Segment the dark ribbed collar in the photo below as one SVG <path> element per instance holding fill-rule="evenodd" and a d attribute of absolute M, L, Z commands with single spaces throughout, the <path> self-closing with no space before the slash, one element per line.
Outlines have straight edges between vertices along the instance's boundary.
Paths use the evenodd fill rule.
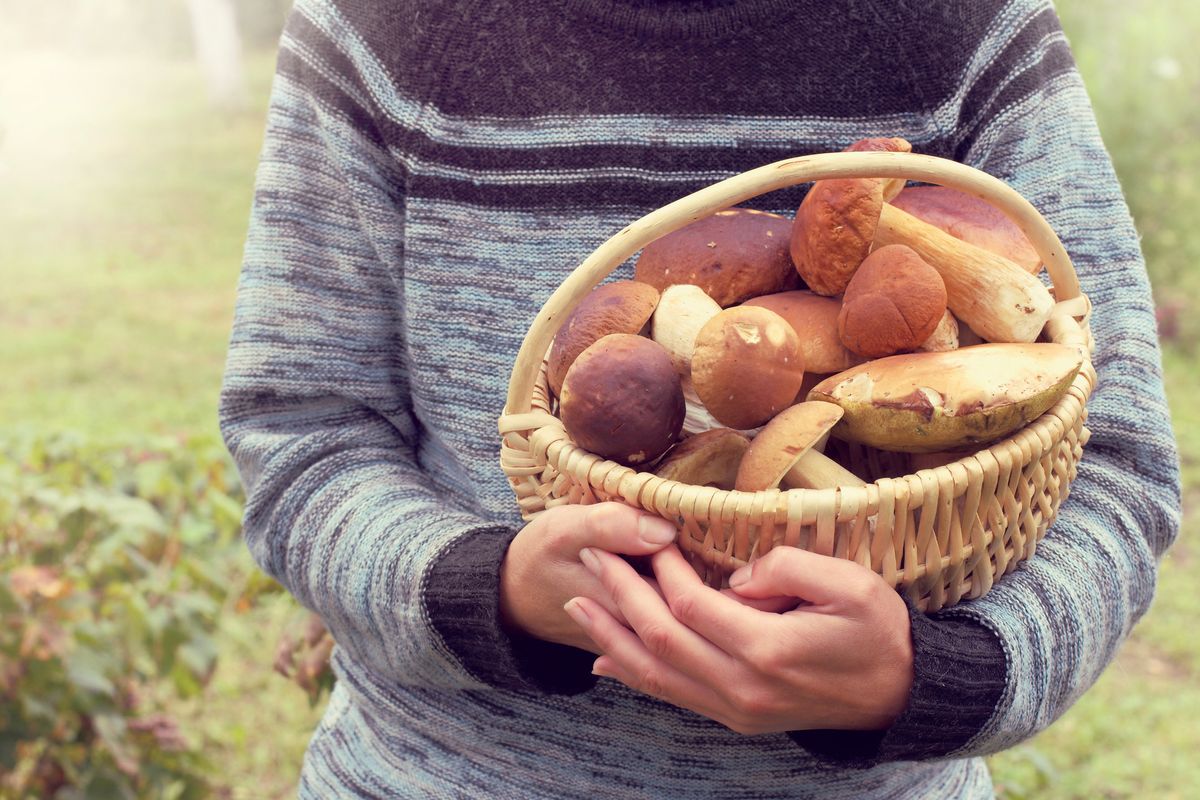
<path fill-rule="evenodd" d="M 636 35 L 642 37 L 681 39 L 718 39 L 734 35 L 748 28 L 792 17 L 804 5 L 791 0 L 560 0 L 567 13 L 589 27 Z"/>

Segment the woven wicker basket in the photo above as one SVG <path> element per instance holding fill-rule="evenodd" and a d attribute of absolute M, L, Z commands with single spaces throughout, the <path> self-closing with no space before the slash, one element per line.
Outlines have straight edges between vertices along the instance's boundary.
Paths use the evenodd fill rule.
<path fill-rule="evenodd" d="M 562 320 L 592 288 L 649 242 L 709 214 L 769 191 L 811 180 L 856 177 L 904 178 L 954 187 L 989 201 L 1018 224 L 1046 264 L 1057 302 L 1041 339 L 1084 347 L 1090 353 L 1089 305 L 1059 238 L 1031 204 L 1000 180 L 953 161 L 906 153 L 835 153 L 783 160 L 722 181 L 650 213 L 606 241 L 565 280 L 536 317 L 515 362 L 504 414 L 498 423 L 502 439 L 501 462 L 526 520 L 554 505 L 618 500 L 673 521 L 679 529 L 678 544 L 710 585 L 719 586 L 732 571 L 777 546 L 791 546 L 853 560 L 871 568 L 923 610 L 934 611 L 986 593 L 999 577 L 1030 557 L 1066 498 L 1087 438 L 1086 403 L 1096 378 L 1089 358 L 1066 395 L 1044 415 L 1010 437 L 948 465 L 894 477 L 905 463 L 892 454 L 857 446 L 842 446 L 853 470 L 872 483 L 864 487 L 778 490 L 750 493 L 681 484 L 605 460 L 574 445 L 555 416 L 544 372 L 544 357 Z"/>

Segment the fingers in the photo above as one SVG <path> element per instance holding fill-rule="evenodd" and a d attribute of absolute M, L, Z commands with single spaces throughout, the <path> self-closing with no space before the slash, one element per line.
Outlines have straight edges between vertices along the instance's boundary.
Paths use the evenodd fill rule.
<path fill-rule="evenodd" d="M 656 658 L 669 664 L 689 675 L 703 680 L 723 673 L 733 663 L 724 651 L 706 640 L 677 619 L 657 591 L 620 558 L 604 551 L 586 549 L 580 552 L 580 559 L 597 577 L 641 642 L 644 649 Z M 605 642 L 597 642 L 608 652 Z M 729 601 L 732 606 L 742 608 L 735 603 Z M 623 637 L 617 643 L 628 641 Z"/>
<path fill-rule="evenodd" d="M 671 546 L 654 555 L 651 560 L 661 590 L 674 617 L 726 653 L 735 656 L 742 652 L 775 621 L 769 616 L 723 594 L 705 585 L 677 548 Z"/>
<path fill-rule="evenodd" d="M 599 605 L 587 598 L 575 598 L 564 606 L 567 612 L 593 640 L 605 655 L 597 660 L 594 671 L 603 676 L 612 677 L 640 692 L 711 717 L 716 713 L 712 706 L 712 689 L 654 655 L 634 633 L 621 625 Z M 722 674 L 718 664 L 707 664 L 714 678 Z"/>
<path fill-rule="evenodd" d="M 846 599 L 861 597 L 874 592 L 880 580 L 875 574 L 858 564 L 847 560 L 820 555 L 792 547 L 777 547 L 761 558 L 735 572 L 730 578 L 730 587 L 735 593 L 748 598 L 770 598 L 782 595 L 801 598 L 816 606 L 835 604 Z"/>
<path fill-rule="evenodd" d="M 550 509 L 539 518 L 551 533 L 559 539 L 558 549 L 567 557 L 573 560 L 581 549 L 588 547 L 598 548 L 609 552 L 635 556 L 652 554 L 673 542 L 678 534 L 675 526 L 669 521 L 616 502 L 606 502 L 587 506 L 571 505 Z"/>

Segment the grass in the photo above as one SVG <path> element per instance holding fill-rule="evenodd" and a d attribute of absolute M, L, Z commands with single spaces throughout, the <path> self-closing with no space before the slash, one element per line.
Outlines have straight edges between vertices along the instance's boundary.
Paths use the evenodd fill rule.
<path fill-rule="evenodd" d="M 86 59 L 0 53 L 0 360 L 7 370 L 0 420 L 40 432 L 68 428 L 105 438 L 136 430 L 215 434 L 217 399 L 272 60 L 260 55 L 249 63 L 254 103 L 244 114 L 216 114 L 206 107 L 198 74 L 188 63 L 136 57 Z M 1191 51 L 1200 35 L 1200 12 L 1183 0 L 1135 3 L 1073 0 L 1059 6 L 1139 226 L 1160 305 L 1169 324 L 1164 344 L 1166 373 L 1185 470 L 1189 512 L 1182 541 L 1164 560 L 1157 603 L 1100 682 L 1045 734 L 990 761 L 1001 796 L 1012 798 L 1194 797 L 1200 794 L 1200 769 L 1187 754 L 1200 752 L 1200 641 L 1192 634 L 1200 600 L 1192 575 L 1200 556 L 1190 541 L 1200 507 L 1200 412 L 1191 401 L 1200 391 L 1196 362 L 1200 316 L 1191 312 L 1200 296 L 1200 240 L 1188 209 L 1200 207 L 1200 62 Z M 221 666 L 202 703 L 181 710 L 195 733 L 212 742 L 234 797 L 274 797 L 292 794 L 303 746 L 319 715 L 299 690 L 273 674 L 261 632 L 278 630 L 295 606 L 280 597 L 249 613 L 232 615 L 221 633 Z"/>

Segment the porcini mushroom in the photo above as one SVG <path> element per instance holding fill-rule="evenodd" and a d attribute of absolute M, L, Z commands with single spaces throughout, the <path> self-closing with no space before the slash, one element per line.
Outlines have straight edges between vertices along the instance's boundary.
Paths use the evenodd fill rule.
<path fill-rule="evenodd" d="M 841 486 L 864 486 L 865 482 L 822 453 L 830 432 L 843 415 L 842 408 L 829 403 L 814 401 L 794 405 L 777 414 L 754 439 L 742 459 L 735 483 L 735 489 L 742 491 L 763 491 L 783 484 L 787 488 L 809 488 L 820 489 Z"/>
<path fill-rule="evenodd" d="M 645 328 L 659 300 L 659 291 L 653 287 L 636 281 L 618 281 L 600 286 L 589 293 L 563 323 L 555 337 L 547 358 L 547 378 L 549 386 L 556 396 L 560 395 L 564 378 L 576 358 L 590 345 L 609 334 L 638 334 Z"/>
<path fill-rule="evenodd" d="M 651 338 L 665 348 L 670 355 L 676 370 L 685 381 L 690 377 L 692 355 L 697 334 L 704 325 L 721 311 L 721 307 L 699 287 L 694 285 L 673 285 L 664 289 L 651 321 Z"/>
<path fill-rule="evenodd" d="M 859 140 L 845 148 L 844 152 L 900 152 L 909 153 L 912 149 L 911 145 L 907 140 L 897 137 L 872 137 Z M 892 179 L 882 179 L 882 194 L 884 202 L 889 202 L 899 195 L 905 187 L 906 182 L 902 177 Z"/>
<path fill-rule="evenodd" d="M 906 182 L 902 179 L 857 178 L 816 181 L 798 208 L 790 239 L 790 256 L 799 275 L 814 292 L 827 296 L 841 295 L 851 277 L 870 252 L 879 216 L 886 201 L 900 192 Z M 845 148 L 844 152 L 884 151 L 889 152 L 911 152 L 911 144 L 900 138 L 870 138 L 860 140 Z"/>
<path fill-rule="evenodd" d="M 635 279 L 663 290 L 672 285 L 689 284 L 698 286 L 723 307 L 733 306 L 751 297 L 797 288 L 800 284 L 787 251 L 792 224 L 787 218 L 753 209 L 729 208 L 697 221 L 651 243 L 644 248 L 635 266 Z"/>
<path fill-rule="evenodd" d="M 913 249 L 943 277 L 949 305 L 955 316 L 990 342 L 1032 342 L 1038 337 L 1055 303 L 1045 286 L 1025 269 L 1001 255 L 962 241 L 884 201 L 883 180 L 873 178 L 824 180 L 815 182 L 798 209 L 791 236 L 791 254 L 797 270 L 812 290 L 824 295 L 840 294 L 871 249 L 901 243 Z"/>
<path fill-rule="evenodd" d="M 1017 225 L 994 206 L 975 196 L 950 187 L 934 186 L 907 187 L 889 202 L 896 207 L 932 225 L 957 238 L 1006 257 L 1032 274 L 1037 274 L 1042 268 L 1041 258 Z"/>
<path fill-rule="evenodd" d="M 759 426 L 792 403 L 803 381 L 804 359 L 796 333 L 781 316 L 764 308 L 743 306 L 724 310 L 706 323 L 697 336 L 692 362 L 692 382 L 697 394 L 708 411 L 725 426 L 743 430 Z"/>
<path fill-rule="evenodd" d="M 855 273 L 846 289 L 837 323 L 841 342 L 854 353 L 867 358 L 879 358 L 918 348 L 931 336 L 946 312 L 947 293 L 940 275 L 911 249 L 902 245 L 891 245 L 874 250 Z"/>
<path fill-rule="evenodd" d="M 860 363 L 863 359 L 843 346 L 838 334 L 838 316 L 842 305 L 837 299 L 818 295 L 808 291 L 791 291 L 753 298 L 745 302 L 743 306 L 757 306 L 771 310 L 783 317 L 797 333 L 805 361 L 805 370 L 809 373 L 837 373 Z"/>
<path fill-rule="evenodd" d="M 1008 258 L 956 238 L 890 204 L 884 204 L 875 233 L 874 245 L 904 244 L 913 249 L 942 276 L 946 287 L 949 307 L 956 317 L 991 342 L 1033 342 L 1041 332 L 1053 308 L 1054 299 L 1039 279 Z"/>
<path fill-rule="evenodd" d="M 576 358 L 564 380 L 560 402 L 560 417 L 567 432 L 575 443 L 591 452 L 629 466 L 636 466 L 654 461 L 676 440 L 682 427 L 685 409 L 681 383 L 665 350 L 648 338 L 627 334 L 611 334 L 594 343 Z"/>
<path fill-rule="evenodd" d="M 890 451 L 920 453 L 953 450 L 1002 439 L 1043 414 L 1066 392 L 1081 367 L 1083 355 L 1077 347 L 1053 343 L 989 344 L 946 352 L 905 354 L 872 361 L 831 377 L 810 391 L 809 398 L 839 404 L 846 413 L 833 432 L 833 436 Z"/>
<path fill-rule="evenodd" d="M 654 471 L 661 478 L 694 485 L 711 486 L 727 490 L 733 490 L 741 461 L 750 444 L 750 439 L 741 433 L 727 428 L 716 428 L 685 439 L 673 448 Z"/>

